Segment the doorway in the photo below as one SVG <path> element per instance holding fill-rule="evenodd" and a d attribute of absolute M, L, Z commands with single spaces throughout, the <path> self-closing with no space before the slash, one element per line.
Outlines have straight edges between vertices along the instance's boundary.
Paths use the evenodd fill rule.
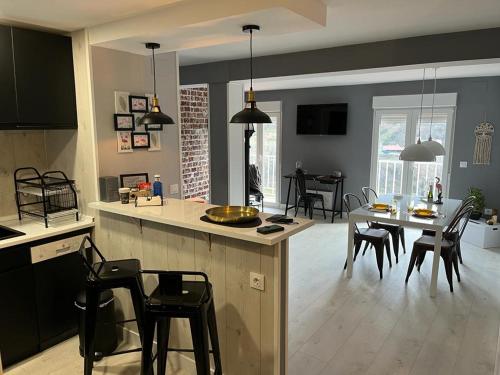
<path fill-rule="evenodd" d="M 262 124 L 254 124 L 255 132 L 250 141 L 250 164 L 255 164 L 260 171 L 262 184 L 262 191 L 266 205 L 277 206 L 280 202 L 280 195 L 281 147 L 281 102 L 261 102 L 258 107 L 271 117 L 272 123 Z"/>
<path fill-rule="evenodd" d="M 371 184 L 379 194 L 400 194 L 418 196 L 425 196 L 429 189 L 429 185 L 434 185 L 436 177 L 440 178 L 443 188 L 443 193 L 447 195 L 450 179 L 449 170 L 455 111 L 454 102 L 449 101 L 446 94 L 436 94 L 436 100 L 440 96 L 441 105 L 434 108 L 434 114 L 428 106 L 420 114 L 420 108 L 410 107 L 399 107 L 398 103 L 407 96 L 398 97 L 378 97 L 382 98 L 393 98 L 393 105 L 400 108 L 389 108 L 390 103 L 385 100 L 384 108 L 375 108 L 378 100 L 374 98 L 374 122 L 372 146 Z M 445 156 L 438 156 L 435 162 L 409 162 L 399 160 L 399 155 L 406 145 L 417 142 L 418 136 L 418 128 L 421 124 L 421 141 L 428 140 L 431 128 L 431 116 L 432 118 L 432 138 L 443 145 L 446 151 Z M 423 99 L 426 104 L 428 100 Z"/>

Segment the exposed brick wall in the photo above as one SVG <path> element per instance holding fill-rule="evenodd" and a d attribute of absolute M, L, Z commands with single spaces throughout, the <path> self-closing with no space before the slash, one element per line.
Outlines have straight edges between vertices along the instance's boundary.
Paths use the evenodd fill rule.
<path fill-rule="evenodd" d="M 208 87 L 198 87 L 194 88 L 186 88 L 180 90 L 181 111 L 181 139 L 182 161 L 182 173 L 184 198 L 197 197 L 202 197 L 209 200 L 209 144 L 208 111 Z"/>

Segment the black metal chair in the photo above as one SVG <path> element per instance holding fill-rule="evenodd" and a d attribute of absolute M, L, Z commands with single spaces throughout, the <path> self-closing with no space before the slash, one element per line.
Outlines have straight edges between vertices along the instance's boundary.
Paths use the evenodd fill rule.
<path fill-rule="evenodd" d="M 300 169 L 296 169 L 296 186 L 298 195 L 295 210 L 295 216 L 297 216 L 298 211 L 301 201 L 304 205 L 304 212 L 305 216 L 309 210 L 309 216 L 311 220 L 313 218 L 314 208 L 316 202 L 321 202 L 323 211 L 324 219 L 326 219 L 326 213 L 325 209 L 324 198 L 322 194 L 317 193 L 313 193 L 307 192 L 305 173 Z"/>
<path fill-rule="evenodd" d="M 383 269 L 384 247 L 385 246 L 386 251 L 389 262 L 389 266 L 392 267 L 390 248 L 389 232 L 384 229 L 364 228 L 360 228 L 354 223 L 354 247 L 355 245 L 354 261 L 355 261 L 361 247 L 363 241 L 374 246 L 376 254 L 377 264 L 379 270 L 380 278 L 381 280 L 383 277 Z M 351 200 L 355 202 L 360 207 L 363 205 L 359 197 L 354 194 L 347 193 L 343 197 L 344 203 L 346 207 L 348 216 L 354 207 Z M 344 268 L 345 270 L 347 267 L 347 259 Z"/>
<path fill-rule="evenodd" d="M 390 234 L 392 239 L 393 249 L 396 259 L 396 263 L 398 263 L 399 251 L 399 242 L 400 240 L 403 248 L 403 252 L 406 253 L 405 236 L 404 227 L 396 224 L 392 224 L 375 222 L 370 222 L 369 224 L 370 228 L 379 229 L 383 229 L 387 230 Z M 369 187 L 362 187 L 362 193 L 366 204 L 370 202 L 370 193 L 377 199 L 378 195 L 375 190 Z M 366 244 L 362 254 L 364 255 L 369 244 Z"/>
<path fill-rule="evenodd" d="M 157 375 L 164 375 L 166 371 L 167 351 L 194 352 L 197 375 L 210 375 L 210 369 L 209 353 L 213 352 L 215 367 L 215 375 L 222 375 L 222 366 L 219 345 L 212 287 L 206 274 L 201 272 L 175 271 L 163 271 L 143 270 L 142 274 L 153 274 L 158 275 L 158 286 L 149 296 L 143 295 L 146 301 L 145 306 L 144 332 L 143 351 L 141 365 L 141 375 L 151 374 L 153 366 L 153 358 L 152 351 L 155 327 L 157 328 Z M 171 318 L 188 318 L 190 322 L 193 345 L 193 349 L 177 349 L 168 347 Z M 197 276 L 203 278 L 203 281 L 184 281 L 182 276 Z M 213 350 L 209 349 L 209 337 Z"/>
<path fill-rule="evenodd" d="M 474 202 L 475 198 L 474 196 L 470 196 L 463 201 L 459 211 L 464 209 L 470 205 Z M 461 241 L 459 240 L 456 244 L 456 249 L 460 264 L 463 264 L 463 262 L 461 250 Z M 431 230 L 423 230 L 421 235 L 434 236 L 435 236 L 435 231 Z M 460 239 L 465 229 L 466 225 L 465 225 L 460 228 L 459 237 Z M 421 263 L 420 259 L 421 258 L 417 259 L 417 267 L 419 271 Z M 465 218 L 467 224 L 470 218 L 470 214 L 469 216 Z M 422 256 L 422 261 L 425 256 L 425 254 L 423 258 Z M 453 236 L 456 234 L 452 234 Z"/>
<path fill-rule="evenodd" d="M 84 375 L 91 375 L 94 361 L 98 358 L 102 357 L 99 353 L 95 354 L 95 334 L 97 322 L 98 303 L 100 294 L 109 289 L 122 288 L 129 289 L 136 317 L 135 319 L 117 322 L 113 323 L 124 323 L 134 321 L 138 322 L 137 323 L 139 333 L 142 343 L 143 333 L 144 302 L 142 290 L 143 290 L 142 279 L 140 275 L 141 265 L 139 259 L 130 259 L 111 261 L 107 261 L 98 249 L 89 236 L 85 236 L 80 246 L 79 253 L 89 273 L 86 279 L 85 288 L 86 307 L 85 316 L 84 345 L 83 351 L 84 359 Z M 111 355 L 122 354 L 141 351 L 141 348 L 140 348 L 111 353 Z M 95 264 L 92 259 L 95 253 L 99 259 Z M 86 253 L 90 250 L 90 254 Z"/>
<path fill-rule="evenodd" d="M 464 229 L 467 224 L 468 219 L 474 207 L 473 205 L 470 205 L 458 211 L 446 230 L 443 234 L 443 238 L 441 242 L 441 257 L 443 260 L 447 277 L 451 292 L 453 292 L 452 268 L 454 268 L 459 282 L 461 281 L 458 265 L 457 243 L 460 241 L 461 233 L 463 233 L 461 225 Z M 417 239 L 414 243 L 406 278 L 405 280 L 406 284 L 418 259 L 420 259 L 419 268 L 422 263 L 427 251 L 434 251 L 435 241 L 435 237 L 433 236 L 424 235 Z"/>

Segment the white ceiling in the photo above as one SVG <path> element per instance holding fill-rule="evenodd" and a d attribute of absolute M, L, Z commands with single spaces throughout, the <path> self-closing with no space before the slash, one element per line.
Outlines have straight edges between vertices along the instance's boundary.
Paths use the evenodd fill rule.
<path fill-rule="evenodd" d="M 241 34 L 240 28 L 243 24 L 251 22 L 260 24 L 264 27 L 255 39 L 255 54 L 259 56 L 407 37 L 494 27 L 500 27 L 500 0 L 258 0 L 26 0 L 0 0 L 0 22 L 19 22 L 47 28 L 69 31 L 88 27 L 99 36 L 96 44 L 137 53 L 145 53 L 142 43 L 146 41 L 158 41 L 164 44 L 162 52 L 178 50 L 181 64 L 185 65 L 246 57 L 248 53 L 248 41 Z"/>
<path fill-rule="evenodd" d="M 302 75 L 256 79 L 252 82 L 255 91 L 277 90 L 318 87 L 338 86 L 394 82 L 415 81 L 423 80 L 423 69 L 426 69 L 426 80 L 432 80 L 434 77 L 434 67 L 416 65 L 409 67 L 397 67 L 363 70 L 330 73 Z M 494 76 L 500 76 L 500 59 L 494 60 L 447 64 L 436 65 L 437 69 L 436 73 L 437 79 Z M 246 90 L 250 89 L 248 80 L 243 81 L 236 81 L 243 83 Z"/>
<path fill-rule="evenodd" d="M 43 28 L 65 31 L 72 31 L 144 13 L 160 7 L 185 0 L 0 0 L 0 19 L 39 26 Z"/>
<path fill-rule="evenodd" d="M 336 0 L 324 0 L 328 5 L 327 24 L 326 28 L 269 37 L 264 29 L 261 33 L 255 45 L 255 55 L 268 55 L 345 45 L 441 33 L 496 27 L 500 26 L 500 0 Z M 247 57 L 248 47 L 246 43 L 239 42 L 203 48 L 181 50 L 179 54 L 181 65 L 187 65 Z"/>

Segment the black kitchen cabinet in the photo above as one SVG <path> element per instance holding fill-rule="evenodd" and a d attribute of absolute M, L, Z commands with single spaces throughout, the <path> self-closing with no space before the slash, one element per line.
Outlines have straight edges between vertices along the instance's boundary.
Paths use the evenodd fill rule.
<path fill-rule="evenodd" d="M 11 29 L 10 27 L 0 25 L 0 130 L 4 124 L 15 124 L 18 120 L 16 98 L 16 93 L 14 73 L 14 62 L 13 57 Z"/>
<path fill-rule="evenodd" d="M 82 261 L 78 253 L 72 253 L 43 262 L 34 265 L 34 277 L 36 288 L 36 301 L 40 341 L 40 349 L 43 350 L 52 346 L 76 334 L 78 325 L 78 310 L 75 308 L 74 303 L 78 294 L 84 287 L 85 277 L 87 273 L 85 269 Z"/>
<path fill-rule="evenodd" d="M 77 128 L 75 89 L 71 38 L 66 36 L 13 27 L 12 32 L 13 49 L 14 54 L 18 112 L 19 119 L 17 128 L 49 129 L 54 128 Z"/>
<path fill-rule="evenodd" d="M 37 318 L 35 302 L 34 279 L 33 268 L 30 262 L 28 247 L 19 246 L 0 250 L 0 349 L 3 365 L 8 366 L 37 353 L 39 349 L 39 344 Z"/>

